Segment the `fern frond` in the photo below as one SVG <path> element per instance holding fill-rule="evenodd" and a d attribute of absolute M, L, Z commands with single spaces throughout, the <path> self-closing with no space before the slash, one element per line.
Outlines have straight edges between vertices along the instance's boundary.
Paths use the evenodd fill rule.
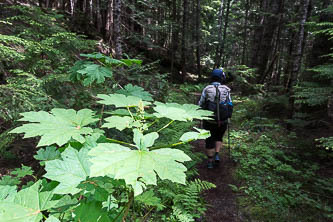
<path fill-rule="evenodd" d="M 200 192 L 208 190 L 214 188 L 216 188 L 216 185 L 207 181 L 203 181 L 199 179 L 195 179 L 195 180 L 190 182 L 190 186 L 193 185 L 196 187 L 198 192 Z"/>
<path fill-rule="evenodd" d="M 185 211 L 181 209 L 174 206 L 171 208 L 173 209 L 172 216 L 173 219 L 176 219 L 177 222 L 193 222 L 194 220 L 194 218 L 189 214 Z"/>

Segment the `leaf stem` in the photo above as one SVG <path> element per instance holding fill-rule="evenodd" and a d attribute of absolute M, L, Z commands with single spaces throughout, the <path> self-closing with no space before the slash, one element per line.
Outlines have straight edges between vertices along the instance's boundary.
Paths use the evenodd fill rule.
<path fill-rule="evenodd" d="M 131 118 L 135 120 L 135 119 L 131 111 L 130 110 L 128 105 L 127 108 L 127 109 L 131 116 Z"/>
<path fill-rule="evenodd" d="M 145 222 L 147 219 L 147 218 L 151 212 L 155 207 L 154 206 L 150 208 L 148 212 L 144 215 L 141 221 L 141 222 Z"/>
<path fill-rule="evenodd" d="M 137 148 L 136 145 L 121 141 L 109 138 L 106 138 L 106 140 L 110 141 L 110 142 L 124 145 L 129 147 L 133 147 Z"/>
<path fill-rule="evenodd" d="M 176 120 L 171 120 L 170 122 L 157 131 L 157 133 L 166 128 L 174 122 Z"/>
<path fill-rule="evenodd" d="M 151 127 L 153 125 L 158 122 L 158 119 L 155 119 L 154 121 L 147 126 L 147 128 Z"/>
<path fill-rule="evenodd" d="M 131 208 L 132 203 L 134 200 L 134 191 L 131 189 L 129 192 L 129 200 L 126 206 L 126 209 L 123 216 L 122 221 L 125 222 L 126 222 L 126 218 L 129 212 L 130 206 Z"/>
<path fill-rule="evenodd" d="M 194 139 L 190 139 L 190 140 L 179 142 L 172 144 L 157 146 L 148 148 L 150 149 L 148 150 L 153 150 L 163 148 L 171 148 L 181 145 L 186 144 L 190 142 L 196 140 Z"/>
<path fill-rule="evenodd" d="M 104 110 L 105 105 L 103 103 L 101 110 L 101 116 L 99 124 L 99 128 L 100 127 L 102 126 L 102 122 L 103 118 Z"/>

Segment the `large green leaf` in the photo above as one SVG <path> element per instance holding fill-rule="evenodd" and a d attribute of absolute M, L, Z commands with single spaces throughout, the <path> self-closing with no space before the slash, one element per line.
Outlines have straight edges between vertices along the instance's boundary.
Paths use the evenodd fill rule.
<path fill-rule="evenodd" d="M 112 221 L 107 212 L 103 207 L 102 209 L 102 202 L 93 201 L 92 202 L 84 203 L 80 203 L 80 205 L 75 209 L 74 213 L 75 217 L 74 216 L 74 221 L 83 222 L 110 222 Z"/>
<path fill-rule="evenodd" d="M 183 105 L 175 103 L 165 103 L 155 102 L 156 107 L 155 105 L 154 110 L 157 112 L 153 114 L 159 118 L 168 118 L 173 120 L 184 121 L 191 121 L 194 119 L 211 119 L 208 117 L 212 115 L 211 111 L 204 110 L 200 110 L 200 107 L 196 105 L 190 104 L 183 104 Z"/>
<path fill-rule="evenodd" d="M 153 145 L 155 141 L 159 136 L 157 132 L 154 132 L 144 135 L 137 129 L 134 129 L 133 131 L 134 133 L 133 140 L 136 145 L 137 145 L 138 149 L 143 150 L 147 150 L 147 148 L 152 146 Z"/>
<path fill-rule="evenodd" d="M 51 113 L 43 111 L 35 112 L 29 112 L 21 113 L 24 117 L 19 120 L 22 121 L 32 122 L 23 125 L 11 131 L 11 133 L 25 133 L 24 138 L 28 138 L 32 137 L 41 136 L 41 138 L 37 146 L 45 146 L 50 145 L 55 143 L 60 146 L 64 145 L 66 143 L 73 138 L 74 139 L 82 143 L 86 140 L 84 138 L 82 135 L 90 134 L 93 130 L 89 127 L 84 127 L 98 120 L 93 117 L 93 111 L 88 109 L 82 109 L 77 112 L 72 109 L 62 109 L 56 108 L 51 110 Z"/>
<path fill-rule="evenodd" d="M 124 130 L 126 128 L 130 128 L 132 125 L 134 121 L 132 117 L 126 116 L 121 117 L 119 116 L 110 116 L 112 117 L 105 118 L 106 123 L 104 123 L 102 127 L 111 128 L 115 128 L 121 131 L 122 130 Z"/>
<path fill-rule="evenodd" d="M 53 197 L 53 192 L 39 192 L 41 181 L 38 181 L 32 186 L 22 190 L 17 193 L 12 201 L 0 201 L 0 222 L 37 222 L 42 219 L 42 215 L 41 211 L 47 210 L 52 208 L 57 202 L 50 199 Z"/>
<path fill-rule="evenodd" d="M 127 96 L 135 96 L 141 98 L 142 100 L 149 101 L 153 101 L 152 96 L 149 92 L 144 91 L 144 89 L 143 88 L 138 86 L 134 86 L 131 84 L 127 84 L 124 88 L 117 91 L 117 93 L 126 95 Z"/>
<path fill-rule="evenodd" d="M 84 68 L 80 70 L 77 71 L 77 73 L 79 73 L 83 75 L 84 76 L 83 85 L 86 86 L 90 85 L 94 82 L 96 81 L 97 84 L 102 83 L 104 82 L 106 77 L 111 78 L 112 76 L 112 72 L 110 69 L 97 64 L 83 64 Z"/>
<path fill-rule="evenodd" d="M 136 107 L 141 105 L 145 106 L 151 104 L 148 102 L 144 101 L 143 102 L 141 98 L 134 96 L 126 96 L 122 94 L 112 94 L 108 95 L 102 94 L 98 94 L 97 97 L 103 100 L 96 102 L 107 105 L 115 105 L 117 108 L 122 107 Z"/>
<path fill-rule="evenodd" d="M 37 155 L 34 155 L 34 157 L 36 160 L 45 161 L 57 159 L 59 159 L 60 155 L 60 153 L 55 146 L 49 146 L 45 148 L 47 149 L 40 149 L 37 151 Z"/>
<path fill-rule="evenodd" d="M 102 143 L 88 152 L 90 156 L 92 156 L 90 160 L 93 164 L 91 168 L 91 176 L 95 177 L 108 175 L 112 176 L 116 179 L 124 179 L 126 183 L 132 185 L 133 188 L 136 195 L 141 194 L 146 185 L 151 184 L 156 185 L 156 174 L 162 179 L 168 179 L 174 182 L 185 184 L 185 175 L 186 167 L 180 162 L 189 161 L 190 159 L 183 151 L 169 148 L 150 151 L 142 150 L 130 150 L 130 149 L 117 144 Z"/>
<path fill-rule="evenodd" d="M 91 164 L 88 160 L 88 149 L 83 148 L 79 151 L 73 148 L 69 147 L 61 154 L 62 160 L 58 160 L 60 159 L 48 161 L 44 164 L 46 165 L 45 169 L 47 173 L 43 176 L 49 179 L 60 182 L 60 184 L 54 189 L 54 193 L 59 194 L 68 194 L 66 193 L 74 194 L 80 191 L 77 187 L 80 183 L 82 181 L 86 180 L 90 173 L 90 168 Z"/>
<path fill-rule="evenodd" d="M 52 216 L 49 216 L 47 220 L 44 221 L 46 222 L 60 222 L 60 220 L 55 217 L 51 215 Z"/>
<path fill-rule="evenodd" d="M 141 65 L 142 64 L 142 60 L 134 59 L 121 59 L 120 61 L 124 62 L 127 66 L 131 66 L 135 64 L 137 65 Z"/>
<path fill-rule="evenodd" d="M 4 185 L 0 185 L 0 200 L 10 199 L 14 198 L 13 197 L 17 192 L 17 187 L 15 186 Z"/>
<path fill-rule="evenodd" d="M 198 132 L 187 132 L 182 135 L 180 139 L 180 141 L 186 142 L 194 140 L 203 139 L 205 139 L 209 137 L 210 136 L 210 132 L 206 130 L 195 128 Z"/>

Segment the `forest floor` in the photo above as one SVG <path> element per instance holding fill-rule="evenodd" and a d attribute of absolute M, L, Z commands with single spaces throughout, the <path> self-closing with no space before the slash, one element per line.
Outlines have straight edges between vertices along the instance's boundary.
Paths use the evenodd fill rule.
<path fill-rule="evenodd" d="M 208 206 L 205 216 L 203 221 L 208 222 L 239 222 L 243 221 L 241 213 L 238 208 L 237 201 L 237 197 L 236 193 L 234 193 L 229 185 L 230 184 L 236 185 L 236 182 L 233 176 L 236 166 L 232 160 L 230 159 L 226 148 L 221 150 L 221 162 L 218 167 L 211 169 L 207 169 L 205 160 L 197 166 L 199 173 L 199 178 L 202 180 L 208 181 L 215 184 L 216 188 L 209 190 L 204 193 L 204 198 Z M 199 140 L 193 143 L 195 153 L 196 152 L 205 152 L 205 140 Z"/>

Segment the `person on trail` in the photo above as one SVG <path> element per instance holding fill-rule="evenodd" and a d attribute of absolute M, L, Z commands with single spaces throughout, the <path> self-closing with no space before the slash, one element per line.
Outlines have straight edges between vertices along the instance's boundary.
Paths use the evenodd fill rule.
<path fill-rule="evenodd" d="M 224 134 L 227 129 L 229 120 L 231 118 L 232 110 L 232 102 L 230 94 L 230 88 L 225 85 L 226 81 L 226 74 L 224 73 L 222 68 L 212 70 L 210 84 L 205 87 L 202 92 L 201 97 L 198 103 L 201 108 L 215 112 L 214 113 L 214 120 L 203 120 L 203 128 L 210 131 L 211 136 L 205 140 L 206 146 L 206 152 L 208 159 L 207 168 L 211 169 L 218 165 L 220 161 L 219 153 L 221 149 L 222 145 L 222 139 Z"/>

